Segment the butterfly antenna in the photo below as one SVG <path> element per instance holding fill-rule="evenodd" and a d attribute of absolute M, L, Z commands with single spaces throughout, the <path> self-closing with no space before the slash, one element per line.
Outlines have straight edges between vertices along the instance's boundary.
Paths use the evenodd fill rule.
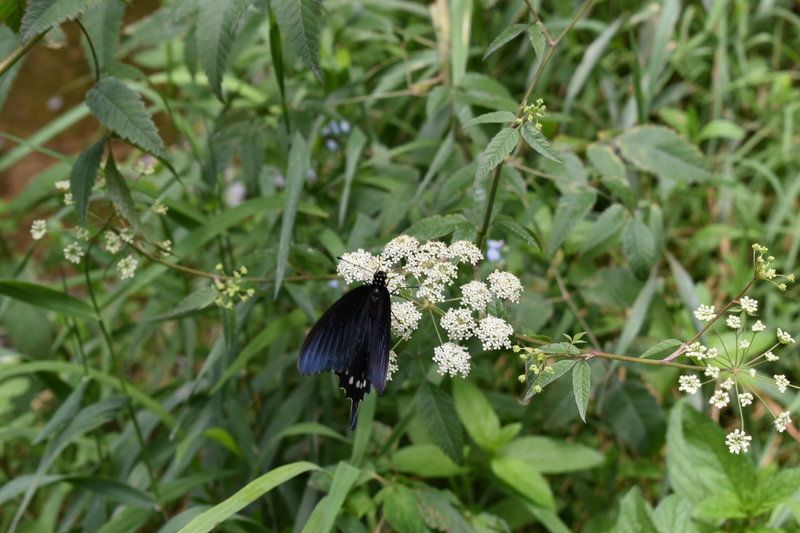
<path fill-rule="evenodd" d="M 349 425 L 349 430 L 355 430 L 356 425 L 358 416 L 358 411 L 360 403 L 360 400 L 356 400 L 352 399 L 351 410 Z"/>

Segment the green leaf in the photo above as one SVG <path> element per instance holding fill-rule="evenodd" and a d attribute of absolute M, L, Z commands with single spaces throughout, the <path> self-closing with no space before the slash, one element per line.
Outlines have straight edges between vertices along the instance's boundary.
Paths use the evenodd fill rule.
<path fill-rule="evenodd" d="M 507 127 L 500 130 L 491 140 L 478 158 L 475 180 L 480 181 L 487 177 L 491 171 L 499 165 L 515 148 L 519 140 L 519 131 L 515 128 Z"/>
<path fill-rule="evenodd" d="M 502 455 L 515 457 L 528 463 L 538 471 L 545 474 L 570 472 L 592 468 L 602 465 L 605 460 L 604 455 L 594 449 L 584 445 L 548 437 L 536 436 L 524 436 L 515 439 L 498 450 L 498 455 Z"/>
<path fill-rule="evenodd" d="M 62 292 L 40 285 L 16 280 L 0 279 L 0 294 L 4 295 L 29 304 L 78 318 L 94 320 L 96 316 L 91 306 L 80 300 Z"/>
<path fill-rule="evenodd" d="M 639 279 L 645 279 L 648 275 L 653 264 L 656 258 L 656 246 L 655 239 L 649 227 L 637 219 L 631 218 L 626 222 L 622 238 L 623 250 L 628 260 L 630 268 Z"/>
<path fill-rule="evenodd" d="M 203 0 L 199 6 L 197 28 L 198 49 L 201 63 L 213 91 L 219 100 L 223 102 L 222 85 L 222 79 L 228 64 L 231 50 L 236 34 L 237 25 L 243 12 L 242 3 L 238 1 Z"/>
<path fill-rule="evenodd" d="M 70 477 L 65 480 L 82 489 L 93 493 L 100 498 L 118 502 L 124 505 L 144 508 L 147 509 L 155 509 L 155 501 L 148 495 L 142 491 L 127 484 L 111 479 L 105 479 L 93 477 Z"/>
<path fill-rule="evenodd" d="M 663 440 L 663 426 L 664 416 L 663 411 L 655 398 L 645 386 L 638 382 L 630 380 L 615 383 L 603 404 L 603 412 L 618 438 L 641 454 L 646 454 L 660 445 Z"/>
<path fill-rule="evenodd" d="M 106 142 L 105 138 L 90 146 L 79 155 L 72 168 L 70 174 L 70 188 L 75 204 L 75 208 L 78 215 L 79 224 L 85 227 L 89 201 L 99 167 Z"/>
<path fill-rule="evenodd" d="M 73 389 L 68 397 L 52 416 L 45 426 L 31 443 L 38 444 L 46 439 L 70 420 L 72 420 L 79 411 L 86 389 L 91 381 L 88 379 L 82 379 L 77 387 Z"/>
<path fill-rule="evenodd" d="M 548 159 L 557 163 L 562 163 L 562 161 L 549 142 L 543 134 L 530 123 L 526 123 L 521 129 L 521 134 L 523 138 L 528 144 L 532 148 L 541 155 Z"/>
<path fill-rule="evenodd" d="M 723 138 L 735 140 L 741 140 L 745 135 L 745 130 L 733 122 L 722 119 L 716 119 L 704 125 L 698 137 L 700 141 L 712 138 Z"/>
<path fill-rule="evenodd" d="M 586 423 L 586 411 L 591 391 L 590 382 L 591 384 L 591 370 L 587 362 L 583 361 L 579 361 L 573 368 L 573 391 L 578 410 L 582 420 Z"/>
<path fill-rule="evenodd" d="M 346 153 L 345 172 L 343 182 L 343 186 L 339 208 L 339 226 L 343 224 L 347 210 L 352 184 L 358 164 L 360 158 L 368 140 L 366 136 L 360 128 L 356 127 L 347 138 Z"/>
<path fill-rule="evenodd" d="M 206 307 L 213 303 L 219 294 L 219 291 L 214 287 L 209 285 L 198 289 L 187 295 L 171 312 L 142 319 L 146 322 L 151 322 L 174 319 L 182 317 Z"/>
<path fill-rule="evenodd" d="M 475 125 L 487 123 L 503 123 L 508 124 L 514 122 L 517 118 L 515 114 L 509 111 L 504 111 L 495 111 L 486 113 L 472 119 L 463 124 L 462 128 L 467 128 Z"/>
<path fill-rule="evenodd" d="M 220 427 L 212 427 L 204 430 L 201 434 L 211 439 L 235 454 L 241 457 L 242 453 L 237 444 L 236 441 L 228 431 Z"/>
<path fill-rule="evenodd" d="M 589 254 L 594 250 L 601 246 L 614 237 L 622 230 L 625 220 L 625 210 L 621 204 L 612 204 L 600 215 L 590 231 L 581 249 L 581 254 Z"/>
<path fill-rule="evenodd" d="M 392 456 L 392 466 L 399 471 L 428 478 L 439 477 L 451 477 L 467 471 L 466 469 L 457 465 L 437 446 L 432 443 L 406 446 L 396 451 Z"/>
<path fill-rule="evenodd" d="M 275 438 L 281 438 L 296 435 L 318 435 L 333 438 L 345 442 L 350 442 L 347 438 L 325 425 L 312 422 L 303 422 L 301 423 L 294 424 L 281 431 Z"/>
<path fill-rule="evenodd" d="M 539 23 L 529 25 L 527 33 L 537 58 L 540 59 L 544 58 L 545 49 L 547 45 L 546 38 L 540 23 Z"/>
<path fill-rule="evenodd" d="M 492 54 L 505 44 L 512 40 L 520 34 L 528 29 L 529 25 L 525 24 L 514 24 L 501 32 L 492 42 L 487 49 L 483 56 L 484 61 Z"/>
<path fill-rule="evenodd" d="M 573 70 L 572 76 L 569 81 L 565 97 L 565 107 L 567 114 L 570 110 L 575 98 L 584 87 L 589 76 L 594 68 L 601 60 L 604 56 L 609 43 L 619 29 L 621 24 L 625 19 L 621 16 L 605 28 L 600 34 L 586 49 L 581 56 L 581 60 L 577 67 Z"/>
<path fill-rule="evenodd" d="M 458 416 L 454 407 L 452 398 L 438 387 L 433 387 L 425 380 L 418 390 L 416 397 L 416 404 L 417 414 L 421 423 L 435 444 L 456 463 L 460 464 L 462 460 L 464 442 L 462 428 L 458 421 Z"/>
<path fill-rule="evenodd" d="M 26 7 L 26 0 L 6 0 L 0 3 L 0 22 L 6 25 L 16 33 L 19 33 L 22 18 Z"/>
<path fill-rule="evenodd" d="M 93 115 L 105 126 L 114 131 L 120 136 L 144 150 L 158 157 L 166 160 L 167 156 L 163 142 L 151 118 L 138 94 L 118 79 L 111 77 L 106 77 L 97 82 L 93 88 L 86 94 L 86 102 Z"/>
<path fill-rule="evenodd" d="M 547 248 L 548 256 L 552 257 L 561 246 L 569 234 L 578 223 L 582 221 L 592 208 L 596 200 L 596 194 L 593 190 L 587 189 L 578 189 L 562 196 L 559 200 Z"/>
<path fill-rule="evenodd" d="M 456 497 L 449 491 L 442 491 L 429 488 L 416 490 L 418 508 L 423 519 L 428 526 L 436 531 L 451 533 L 475 533 L 468 525 L 455 505 L 460 503 Z"/>
<path fill-rule="evenodd" d="M 549 510 L 555 510 L 555 504 L 554 497 L 548 483 L 538 471 L 528 463 L 512 456 L 496 456 L 491 459 L 490 466 L 493 474 L 512 490 L 533 503 Z"/>
<path fill-rule="evenodd" d="M 107 0 L 95 9 L 90 9 L 83 14 L 81 19 L 94 45 L 100 72 L 106 74 L 116 63 L 115 55 L 118 48 L 121 29 L 126 4 L 120 0 Z M 92 65 L 94 60 L 91 49 L 85 39 L 83 39 L 84 51 L 87 61 Z"/>
<path fill-rule="evenodd" d="M 430 182 L 441 169 L 447 161 L 453 154 L 453 147 L 455 143 L 455 136 L 450 129 L 443 141 L 439 146 L 423 178 L 417 188 L 414 197 L 413 204 L 417 204 L 419 197 L 428 186 Z"/>
<path fill-rule="evenodd" d="M 103 0 L 30 0 L 27 10 L 22 18 L 21 35 L 23 41 L 31 40 L 34 36 L 62 23 L 67 20 L 75 19 L 83 12 L 99 4 Z"/>
<path fill-rule="evenodd" d="M 620 509 L 614 531 L 624 533 L 660 533 L 653 522 L 652 510 L 647 502 L 643 498 L 639 487 L 632 487 L 620 501 Z"/>
<path fill-rule="evenodd" d="M 133 228 L 138 229 L 140 225 L 135 206 L 127 183 L 119 171 L 116 165 L 112 150 L 109 149 L 105 170 L 106 188 L 110 199 L 125 220 L 129 222 Z"/>
<path fill-rule="evenodd" d="M 286 175 L 286 198 L 283 213 L 280 238 L 277 257 L 277 266 L 275 282 L 275 298 L 278 294 L 286 271 L 296 213 L 310 161 L 310 152 L 305 140 L 299 132 L 295 132 L 290 150 Z"/>
<path fill-rule="evenodd" d="M 408 235 L 414 236 L 423 241 L 441 237 L 449 234 L 456 230 L 459 226 L 469 224 L 469 222 L 462 214 L 452 214 L 450 215 L 436 215 L 420 220 L 407 229 L 404 233 Z"/>
<path fill-rule="evenodd" d="M 401 533 L 411 533 L 424 532 L 428 530 L 420 514 L 417 498 L 413 490 L 401 484 L 391 485 L 380 491 L 378 499 L 382 506 L 384 515 L 390 526 L 395 530 Z"/>
<path fill-rule="evenodd" d="M 537 235 L 530 229 L 520 224 L 517 220 L 506 215 L 497 215 L 492 222 L 494 226 L 499 227 L 507 231 L 507 233 L 521 240 L 533 248 L 538 250 L 540 247 L 537 239 Z"/>
<path fill-rule="evenodd" d="M 324 78 L 319 63 L 319 47 L 321 8 L 321 0 L 274 0 L 272 4 L 281 33 L 289 42 L 295 53 L 302 58 L 306 64 L 320 81 Z"/>
<path fill-rule="evenodd" d="M 534 395 L 541 393 L 544 388 L 567 372 L 576 364 L 576 360 L 565 359 L 556 362 L 549 367 L 552 371 L 548 370 L 536 374 L 530 369 L 526 369 L 526 382 L 528 385 L 526 392 L 522 400 L 522 404 L 527 404 Z M 569 349 L 568 343 L 560 343 L 566 345 Z"/>
<path fill-rule="evenodd" d="M 482 392 L 470 381 L 463 379 L 453 380 L 453 394 L 456 411 L 462 423 L 470 436 L 482 449 L 491 451 L 495 448 L 500 436 L 500 423 L 497 415 Z"/>
<path fill-rule="evenodd" d="M 586 153 L 591 164 L 604 176 L 621 177 L 625 177 L 625 166 L 623 162 L 610 146 L 600 145 L 593 143 L 587 147 Z"/>
<path fill-rule="evenodd" d="M 648 315 L 655 292 L 658 278 L 656 272 L 652 272 L 647 281 L 640 291 L 635 300 L 621 333 L 617 344 L 616 353 L 624 354 L 642 327 Z"/>
<path fill-rule="evenodd" d="M 335 521 L 341 510 L 347 495 L 360 474 L 361 470 L 343 461 L 338 463 L 328 495 L 319 502 L 309 518 L 303 529 L 303 533 L 327 533 L 332 530 Z"/>
<path fill-rule="evenodd" d="M 630 130 L 618 137 L 616 141 L 624 157 L 640 169 L 650 172 L 666 180 L 678 180 L 691 183 L 706 180 L 710 175 L 705 158 L 697 148 L 668 128 L 657 126 L 642 126 Z"/>
<path fill-rule="evenodd" d="M 692 505 L 687 499 L 680 495 L 676 494 L 671 494 L 660 501 L 653 513 L 653 521 L 659 533 L 699 533 L 692 519 Z"/>
<path fill-rule="evenodd" d="M 648 358 L 654 355 L 664 352 L 668 351 L 672 352 L 674 348 L 675 348 L 683 344 L 683 342 L 679 340 L 675 339 L 665 339 L 652 346 L 638 357 L 641 358 Z"/>
<path fill-rule="evenodd" d="M 181 533 L 207 533 L 251 503 L 257 500 L 274 488 L 299 475 L 311 470 L 319 470 L 318 466 L 312 463 L 302 461 L 288 464 L 278 467 L 250 482 L 232 496 L 196 517 L 178 532 Z"/>

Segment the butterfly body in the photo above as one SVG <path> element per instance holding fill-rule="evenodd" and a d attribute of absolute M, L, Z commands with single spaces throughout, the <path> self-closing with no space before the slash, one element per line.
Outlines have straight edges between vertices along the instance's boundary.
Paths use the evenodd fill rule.
<path fill-rule="evenodd" d="M 391 330 L 391 296 L 386 286 L 386 272 L 377 271 L 371 283 L 360 286 L 347 293 L 330 307 L 311 329 L 301 349 L 298 364 L 299 373 L 306 375 L 327 371 L 334 372 L 338 377 L 339 385 L 345 392 L 345 397 L 352 400 L 350 423 L 351 430 L 355 427 L 359 404 L 374 385 L 379 394 L 384 390 L 388 367 Z"/>

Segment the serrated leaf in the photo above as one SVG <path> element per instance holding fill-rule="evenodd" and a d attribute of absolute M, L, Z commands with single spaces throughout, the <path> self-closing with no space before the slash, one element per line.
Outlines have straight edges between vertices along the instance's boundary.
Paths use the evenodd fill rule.
<path fill-rule="evenodd" d="M 540 247 L 534 232 L 528 228 L 524 227 L 514 219 L 506 215 L 499 215 L 494 218 L 492 225 L 505 229 L 510 234 L 521 240 L 534 249 L 539 249 Z"/>
<path fill-rule="evenodd" d="M 647 502 L 643 498 L 639 487 L 633 487 L 621 500 L 619 506 L 619 513 L 616 523 L 614 527 L 614 531 L 622 533 L 659 533 L 653 521 L 652 510 Z"/>
<path fill-rule="evenodd" d="M 679 340 L 675 339 L 665 339 L 652 346 L 638 357 L 641 358 L 648 358 L 656 354 L 668 351 L 673 351 L 673 349 L 683 344 L 683 342 Z"/>
<path fill-rule="evenodd" d="M 507 124 L 515 121 L 517 116 L 508 111 L 504 111 L 495 111 L 483 114 L 470 120 L 463 124 L 462 128 L 467 128 L 475 125 L 487 123 L 503 123 Z"/>
<path fill-rule="evenodd" d="M 152 322 L 179 318 L 209 306 L 216 298 L 219 294 L 218 290 L 214 287 L 209 285 L 198 289 L 189 294 L 181 300 L 175 308 L 169 312 L 144 319 L 145 322 Z"/>
<path fill-rule="evenodd" d="M 403 233 L 414 236 L 423 241 L 441 237 L 452 233 L 459 226 L 470 223 L 462 214 L 452 214 L 450 215 L 435 215 L 421 220 L 415 223 Z"/>
<path fill-rule="evenodd" d="M 417 414 L 422 425 L 435 444 L 457 464 L 461 463 L 463 456 L 463 449 L 464 443 L 462 427 L 459 423 L 457 413 L 454 407 L 452 398 L 438 387 L 432 387 L 426 380 L 419 389 L 416 398 L 416 404 Z"/>
<path fill-rule="evenodd" d="M 106 73 L 115 63 L 115 55 L 117 51 L 124 12 L 126 4 L 120 0 L 107 0 L 95 9 L 91 9 L 85 12 L 81 18 L 88 34 L 91 38 L 99 65 L 100 73 Z M 81 40 L 88 63 L 93 64 L 94 58 L 92 51 L 85 39 Z"/>
<path fill-rule="evenodd" d="M 691 183 L 707 179 L 710 175 L 706 160 L 700 151 L 686 140 L 670 129 L 658 126 L 643 126 L 632 129 L 618 137 L 616 141 L 625 158 L 641 169 L 652 173 L 667 180 L 678 180 Z"/>
<path fill-rule="evenodd" d="M 528 25 L 528 36 L 537 58 L 544 58 L 545 48 L 547 44 L 545 35 L 543 31 L 540 23 Z"/>
<path fill-rule="evenodd" d="M 593 190 L 587 189 L 580 189 L 569 193 L 562 196 L 559 200 L 547 248 L 548 256 L 552 257 L 561 246 L 569 234 L 576 225 L 583 220 L 593 206 L 596 200 L 596 194 Z"/>
<path fill-rule="evenodd" d="M 310 154 L 308 146 L 304 138 L 299 132 L 295 132 L 290 150 L 286 175 L 286 197 L 282 219 L 281 232 L 277 257 L 277 265 L 275 283 L 275 297 L 277 297 L 286 269 L 296 214 L 299 202 L 310 161 Z"/>
<path fill-rule="evenodd" d="M 492 42 L 487 49 L 483 56 L 484 61 L 492 54 L 505 44 L 512 40 L 528 28 L 528 24 L 514 24 L 501 32 Z"/>
<path fill-rule="evenodd" d="M 585 424 L 586 420 L 586 411 L 591 391 L 590 382 L 591 384 L 591 370 L 587 362 L 583 361 L 579 361 L 573 368 L 573 392 L 580 416 Z"/>
<path fill-rule="evenodd" d="M 656 257 L 656 249 L 655 240 L 649 227 L 640 221 L 632 218 L 628 220 L 623 231 L 623 250 L 628 260 L 629 266 L 639 279 L 643 279 L 647 277 L 654 262 Z"/>
<path fill-rule="evenodd" d="M 127 183 L 119 171 L 116 165 L 112 150 L 109 150 L 105 170 L 106 187 L 108 195 L 112 202 L 124 219 L 128 221 L 136 232 L 140 228 L 140 224 L 134 203 Z"/>
<path fill-rule="evenodd" d="M 72 167 L 70 174 L 70 191 L 73 197 L 78 218 L 79 224 L 85 227 L 90 196 L 92 191 L 99 168 L 106 142 L 105 138 L 90 146 L 79 155 Z"/>
<path fill-rule="evenodd" d="M 228 62 L 238 23 L 243 11 L 240 1 L 203 0 L 199 6 L 197 28 L 198 50 L 201 64 L 208 78 L 209 83 L 214 93 L 220 101 L 223 101 L 222 86 L 222 81 Z"/>
<path fill-rule="evenodd" d="M 401 484 L 393 484 L 380 491 L 378 497 L 383 509 L 383 512 L 390 526 L 395 530 L 401 532 L 423 532 L 427 529 L 421 517 L 415 493 L 412 489 Z"/>
<path fill-rule="evenodd" d="M 111 77 L 106 77 L 97 82 L 93 88 L 87 93 L 86 102 L 93 115 L 105 126 L 114 131 L 120 136 L 148 152 L 156 156 L 166 160 L 167 156 L 164 145 L 152 120 L 138 94 L 118 79 Z"/>
<path fill-rule="evenodd" d="M 0 294 L 4 295 L 29 304 L 79 318 L 93 320 L 96 316 L 91 306 L 80 300 L 62 292 L 45 286 L 16 280 L 0 279 Z"/>
<path fill-rule="evenodd" d="M 617 235 L 624 226 L 625 218 L 625 209 L 619 204 L 613 204 L 606 209 L 600 216 L 594 224 L 581 249 L 581 254 L 587 254 L 603 244 L 608 240 Z"/>
<path fill-rule="evenodd" d="M 520 128 L 523 139 L 537 152 L 546 158 L 558 163 L 562 163 L 562 161 L 549 142 L 540 131 L 531 124 L 529 122 Z"/>
<path fill-rule="evenodd" d="M 281 34 L 286 37 L 295 53 L 302 58 L 306 64 L 321 82 L 323 78 L 319 63 L 319 45 L 321 10 L 321 0 L 274 0 L 272 4 Z"/>
<path fill-rule="evenodd" d="M 28 8 L 23 17 L 21 27 L 21 38 L 25 41 L 67 20 L 75 19 L 86 10 L 99 4 L 103 0 L 30 0 Z"/>
<path fill-rule="evenodd" d="M 536 374 L 530 369 L 526 370 L 526 381 L 528 387 L 522 401 L 523 404 L 527 404 L 534 395 L 541 393 L 544 388 L 567 372 L 576 364 L 576 360 L 564 359 L 557 362 L 550 366 L 549 369 Z"/>
<path fill-rule="evenodd" d="M 506 127 L 500 130 L 491 140 L 478 158 L 476 174 L 476 180 L 482 180 L 508 156 L 515 148 L 519 140 L 519 131 L 515 128 Z"/>

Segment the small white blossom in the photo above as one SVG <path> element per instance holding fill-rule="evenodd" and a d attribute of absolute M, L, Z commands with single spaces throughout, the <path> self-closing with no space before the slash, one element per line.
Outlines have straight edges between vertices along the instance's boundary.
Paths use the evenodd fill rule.
<path fill-rule="evenodd" d="M 398 368 L 396 361 L 398 356 L 394 350 L 390 350 L 389 355 L 389 361 L 387 371 L 387 378 L 386 376 L 387 381 L 391 381 L 394 374 L 397 372 Z"/>
<path fill-rule="evenodd" d="M 728 315 L 726 319 L 726 325 L 732 329 L 737 329 L 741 327 L 741 320 L 739 316 L 737 315 Z"/>
<path fill-rule="evenodd" d="M 70 262 L 74 264 L 78 264 L 81 262 L 81 258 L 85 255 L 84 251 L 78 243 L 72 243 L 63 249 L 63 253 L 66 259 Z"/>
<path fill-rule="evenodd" d="M 161 255 L 166 257 L 167 256 L 171 254 L 172 241 L 168 239 L 169 240 L 165 240 L 158 243 L 158 247 L 160 248 Z"/>
<path fill-rule="evenodd" d="M 739 348 L 743 350 L 747 350 L 750 346 L 751 345 L 749 341 L 745 339 L 741 339 L 739 343 Z"/>
<path fill-rule="evenodd" d="M 721 385 L 720 385 L 722 389 L 728 391 L 732 389 L 735 383 L 733 379 L 729 378 L 727 378 L 727 379 L 723 381 Z"/>
<path fill-rule="evenodd" d="M 706 359 L 712 359 L 717 357 L 718 355 L 718 350 L 719 349 L 711 347 L 713 348 L 708 348 L 706 354 Z"/>
<path fill-rule="evenodd" d="M 774 423 L 775 427 L 778 432 L 783 432 L 786 430 L 787 426 L 791 424 L 790 411 L 782 412 L 778 417 L 775 418 Z"/>
<path fill-rule="evenodd" d="M 39 240 L 43 238 L 47 231 L 46 221 L 42 219 L 37 219 L 31 224 L 30 232 L 34 240 Z"/>
<path fill-rule="evenodd" d="M 416 307 L 414 303 L 409 301 L 392 302 L 391 307 L 392 320 L 391 324 L 393 333 L 398 337 L 404 340 L 408 340 L 417 328 L 422 315 Z"/>
<path fill-rule="evenodd" d="M 441 319 L 441 327 L 446 330 L 450 339 L 455 340 L 467 340 L 473 336 L 476 325 L 472 317 L 472 311 L 464 308 L 450 308 Z"/>
<path fill-rule="evenodd" d="M 777 335 L 778 341 L 782 344 L 790 344 L 795 342 L 788 332 L 784 331 L 779 327 L 777 330 Z"/>
<path fill-rule="evenodd" d="M 760 332 L 765 330 L 766 328 L 765 324 L 759 320 L 757 320 L 752 326 L 751 328 L 753 332 Z"/>
<path fill-rule="evenodd" d="M 483 255 L 478 247 L 469 241 L 461 240 L 451 244 L 448 251 L 450 257 L 458 260 L 458 262 L 467 263 L 473 266 L 483 259 Z"/>
<path fill-rule="evenodd" d="M 344 254 L 337 265 L 337 274 L 343 278 L 348 285 L 356 281 L 367 283 L 372 281 L 374 273 L 380 269 L 379 259 L 363 249 L 358 249 L 357 251 Z"/>
<path fill-rule="evenodd" d="M 507 299 L 513 302 L 517 303 L 523 288 L 519 279 L 511 273 L 495 270 L 488 278 L 491 292 L 495 294 L 498 298 Z"/>
<path fill-rule="evenodd" d="M 475 334 L 481 341 L 484 350 L 494 350 L 502 348 L 510 348 L 511 344 L 509 338 L 513 333 L 513 327 L 504 320 L 490 315 L 480 320 L 478 327 Z"/>
<path fill-rule="evenodd" d="M 750 368 L 748 371 L 749 375 L 752 377 L 756 377 L 757 372 L 755 368 Z"/>
<path fill-rule="evenodd" d="M 74 201 L 73 196 L 71 192 L 67 192 L 64 196 L 63 200 L 65 206 L 69 206 L 74 205 Z"/>
<path fill-rule="evenodd" d="M 132 244 L 134 240 L 134 236 L 133 232 L 131 228 L 125 228 L 119 232 L 119 236 L 122 241 L 128 244 Z"/>
<path fill-rule="evenodd" d="M 442 302 L 445 300 L 444 285 L 426 280 L 426 281 L 421 284 L 416 294 L 421 299 L 434 303 Z"/>
<path fill-rule="evenodd" d="M 694 394 L 701 388 L 701 383 L 698 377 L 694 375 L 683 375 L 679 377 L 679 391 L 684 391 L 690 394 Z"/>
<path fill-rule="evenodd" d="M 750 315 L 755 315 L 758 310 L 758 301 L 752 298 L 745 296 L 739 300 L 739 304 L 746 313 Z"/>
<path fill-rule="evenodd" d="M 491 298 L 491 294 L 489 289 L 485 283 L 478 281 L 473 281 L 461 286 L 462 300 L 462 304 L 468 306 L 477 311 L 481 312 L 485 310 Z"/>
<path fill-rule="evenodd" d="M 770 350 L 763 354 L 766 360 L 772 362 L 776 361 L 780 358 Z"/>
<path fill-rule="evenodd" d="M 407 259 L 408 269 L 416 278 L 421 280 L 432 276 L 437 278 L 441 275 L 441 271 L 435 268 L 445 262 L 449 263 L 448 246 L 440 241 L 428 241 L 417 248 Z"/>
<path fill-rule="evenodd" d="M 778 389 L 780 393 L 785 393 L 790 383 L 786 376 L 781 374 L 782 375 L 774 375 L 775 384 Z"/>
<path fill-rule="evenodd" d="M 707 348 L 700 343 L 696 342 L 687 347 L 686 355 L 691 358 L 695 358 L 699 360 L 707 359 Z"/>
<path fill-rule="evenodd" d="M 107 230 L 104 235 L 106 242 L 105 246 L 108 251 L 113 254 L 117 253 L 122 247 L 122 242 L 119 236 L 115 231 Z"/>
<path fill-rule="evenodd" d="M 70 181 L 68 180 L 59 180 L 61 181 L 56 181 L 54 185 L 55 185 L 56 190 L 61 191 L 69 191 L 70 189 Z"/>
<path fill-rule="evenodd" d="M 721 390 L 716 390 L 713 396 L 709 399 L 709 404 L 721 409 L 729 404 L 730 398 L 728 392 Z"/>
<path fill-rule="evenodd" d="M 419 246 L 419 242 L 416 238 L 406 235 L 400 235 L 387 243 L 384 247 L 381 258 L 388 265 L 392 265 L 403 259 L 407 259 Z"/>
<path fill-rule="evenodd" d="M 748 406 L 752 404 L 754 398 L 752 394 L 748 392 L 745 392 L 738 394 L 738 398 L 739 402 L 742 407 Z"/>
<path fill-rule="evenodd" d="M 90 233 L 88 229 L 84 227 L 78 227 L 76 230 L 76 237 L 80 240 L 88 241 L 90 236 Z"/>
<path fill-rule="evenodd" d="M 716 315 L 716 311 L 714 306 L 706 305 L 701 305 L 694 311 L 694 315 L 696 319 L 702 322 L 710 322 Z"/>
<path fill-rule="evenodd" d="M 122 259 L 117 263 L 117 267 L 120 272 L 120 279 L 129 279 L 133 277 L 136 269 L 138 265 L 138 260 L 129 254 L 128 256 Z"/>
<path fill-rule="evenodd" d="M 154 213 L 158 215 L 166 215 L 168 211 L 168 208 L 160 199 L 156 199 L 151 208 Z"/>
<path fill-rule="evenodd" d="M 438 370 L 439 374 L 443 375 L 447 374 L 453 377 L 460 375 L 465 378 L 468 376 L 470 369 L 470 355 L 467 348 L 451 342 L 448 342 L 435 348 L 433 360 L 439 366 Z"/>
<path fill-rule="evenodd" d="M 718 379 L 720 372 L 720 368 L 712 365 L 708 365 L 704 371 L 704 375 L 710 377 L 714 379 Z"/>
<path fill-rule="evenodd" d="M 133 169 L 137 173 L 145 175 L 150 175 L 154 173 L 155 157 L 147 155 L 140 159 L 134 164 Z"/>
<path fill-rule="evenodd" d="M 730 453 L 738 454 L 742 452 L 747 452 L 749 448 L 752 437 L 748 435 L 742 430 L 737 429 L 728 434 L 726 438 L 726 444 L 729 448 Z"/>

